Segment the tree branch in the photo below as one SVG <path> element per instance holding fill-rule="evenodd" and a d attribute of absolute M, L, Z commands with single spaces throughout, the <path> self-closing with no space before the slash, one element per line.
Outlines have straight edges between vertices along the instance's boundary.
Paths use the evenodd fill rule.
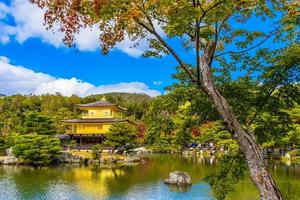
<path fill-rule="evenodd" d="M 214 41 L 212 53 L 209 59 L 209 65 L 210 67 L 213 61 L 213 57 L 215 53 L 218 41 L 219 34 L 217 21 L 216 23 L 215 21 L 215 29 L 214 33 L 215 31 L 214 37 Z"/>
<path fill-rule="evenodd" d="M 156 37 L 160 42 L 173 56 L 179 64 L 182 69 L 186 72 L 192 81 L 198 85 L 197 80 L 197 79 L 190 69 L 189 68 L 181 59 L 179 56 L 171 46 L 167 44 L 167 42 L 157 33 L 151 20 L 147 15 L 146 17 L 151 27 L 149 27 L 144 23 L 136 18 L 135 20 L 138 24 L 144 28 L 150 33 Z"/>
<path fill-rule="evenodd" d="M 204 10 L 199 0 L 197 0 L 197 6 L 199 6 L 203 13 L 199 20 L 196 20 L 195 34 L 196 40 L 196 60 L 197 78 L 199 85 L 200 83 L 200 60 L 199 62 L 200 57 L 199 53 L 200 33 L 200 29 L 201 29 L 200 25 L 202 22 L 202 21 L 208 12 L 225 2 L 227 1 L 225 0 L 218 2 L 212 6 L 207 10 Z M 218 37 L 218 33 L 216 29 L 215 34 L 215 38 L 213 51 L 212 56 L 211 56 L 209 65 L 211 65 L 211 64 L 213 60 L 212 58 L 214 54 L 216 48 Z"/>
<path fill-rule="evenodd" d="M 233 15 L 231 14 L 230 14 L 222 20 L 220 24 L 220 25 L 219 29 L 217 26 L 217 22 L 216 21 L 215 28 L 215 39 L 214 50 L 211 56 L 209 65 L 211 65 L 214 59 L 214 56 L 216 48 L 218 43 L 218 39 L 221 31 L 225 23 L 230 17 L 231 16 Z"/>
<path fill-rule="evenodd" d="M 279 83 L 281 79 L 280 78 L 281 76 L 280 75 L 282 74 L 278 73 L 280 74 L 276 74 L 274 78 L 273 76 L 273 82 L 270 87 L 268 91 L 267 90 L 267 94 L 264 96 L 264 100 L 260 102 L 260 104 L 254 113 L 250 118 L 250 119 L 246 121 L 248 121 L 247 126 L 250 127 L 259 113 L 260 113 L 262 108 L 264 107 L 271 96 L 276 89 L 278 84 Z"/>
<path fill-rule="evenodd" d="M 227 1 L 228 0 L 225 0 L 221 1 L 215 4 L 207 10 L 205 11 L 206 13 L 210 11 L 223 3 Z M 203 9 L 202 8 L 202 10 L 203 10 Z"/>
<path fill-rule="evenodd" d="M 224 52 L 215 56 L 214 57 L 214 58 L 222 56 L 228 54 L 239 54 L 247 52 L 256 48 L 263 44 L 265 42 L 275 34 L 277 30 L 278 30 L 282 27 L 277 27 L 277 28 L 270 32 L 262 41 L 251 47 L 247 49 L 240 51 L 230 51 Z"/>
<path fill-rule="evenodd" d="M 199 0 L 197 2 L 197 7 L 198 5 L 204 14 L 206 12 L 203 8 L 199 1 Z"/>

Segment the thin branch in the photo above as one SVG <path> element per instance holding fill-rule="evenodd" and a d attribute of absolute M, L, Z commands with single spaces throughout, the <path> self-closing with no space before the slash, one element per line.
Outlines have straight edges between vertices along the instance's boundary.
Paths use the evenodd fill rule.
<path fill-rule="evenodd" d="M 200 33 L 200 29 L 201 29 L 200 25 L 202 22 L 202 21 L 208 12 L 225 2 L 227 1 L 225 0 L 221 1 L 217 3 L 212 6 L 207 10 L 204 10 L 199 0 L 197 0 L 197 6 L 199 6 L 203 13 L 199 20 L 196 20 L 196 28 L 195 32 L 196 42 L 196 61 L 197 75 L 197 79 L 200 85 L 200 69 L 199 71 L 200 65 L 200 60 L 199 62 L 200 57 L 199 53 Z M 215 39 L 214 44 L 213 53 L 210 59 L 210 66 L 211 64 L 213 59 L 212 58 L 214 54 L 216 48 L 218 37 L 218 33 L 216 29 L 215 34 Z"/>
<path fill-rule="evenodd" d="M 218 24 L 219 23 L 215 22 L 215 29 L 214 33 L 215 31 L 214 37 L 214 41 L 213 50 L 211 55 L 209 59 L 209 65 L 210 67 L 213 61 L 213 57 L 217 46 L 219 35 L 219 30 L 221 29 L 218 29 Z"/>
<path fill-rule="evenodd" d="M 190 69 L 189 68 L 180 58 L 173 48 L 169 45 L 167 43 L 156 31 L 153 24 L 152 25 L 151 19 L 146 16 L 146 17 L 148 20 L 151 27 L 149 27 L 144 23 L 141 21 L 137 19 L 135 19 L 136 22 L 144 28 L 150 33 L 156 37 L 160 42 L 173 56 L 179 64 L 182 69 L 186 72 L 192 81 L 193 82 L 197 84 L 197 79 Z"/>
<path fill-rule="evenodd" d="M 221 1 L 215 4 L 207 10 L 205 11 L 206 13 L 210 11 L 223 3 L 227 1 L 228 0 L 225 0 Z"/>
<path fill-rule="evenodd" d="M 150 27 L 146 24 L 138 19 L 135 19 L 136 22 L 144 28 L 150 33 L 154 35 L 160 42 L 173 56 L 179 64 L 182 69 L 186 72 L 193 82 L 200 86 L 200 70 L 197 74 L 197 78 L 195 76 L 189 67 L 183 62 L 179 56 L 175 51 L 156 31 L 152 21 L 148 14 L 147 14 L 143 8 L 140 8 L 143 13 L 144 13 L 147 20 L 150 26 Z M 203 13 L 199 20 L 196 20 L 197 33 L 194 34 L 197 35 L 196 41 L 197 60 L 196 62 L 198 63 L 197 70 L 200 68 L 200 64 L 199 59 L 200 61 L 199 48 L 199 44 L 200 38 L 199 40 L 200 30 L 200 25 L 205 16 L 208 12 L 212 10 L 226 1 L 226 0 L 221 1 L 215 4 L 205 11 L 199 1 L 200 0 L 197 0 L 197 5 L 202 9 Z M 196 3 L 195 0 L 193 0 L 193 4 Z"/>
<path fill-rule="evenodd" d="M 201 4 L 199 0 L 197 0 L 197 2 L 196 6 L 199 6 L 203 13 L 207 13 L 213 9 L 217 7 L 223 3 L 227 1 L 228 0 L 225 0 L 218 2 L 206 10 L 205 11 Z M 195 6 L 193 3 L 194 7 L 195 7 Z"/>
<path fill-rule="evenodd" d="M 200 57 L 199 53 L 200 49 L 200 25 L 202 22 L 202 21 L 206 14 L 202 8 L 201 3 L 200 5 L 199 0 L 197 0 L 197 5 L 199 4 L 201 8 L 203 11 L 203 13 L 199 20 L 197 18 L 195 21 L 196 25 L 195 26 L 195 42 L 196 46 L 195 44 L 196 56 L 196 64 L 197 76 L 197 81 L 199 86 L 200 84 Z M 195 3 L 194 6 L 195 7 L 196 7 Z"/>
<path fill-rule="evenodd" d="M 232 15 L 232 14 L 231 12 L 228 16 L 223 19 L 221 23 L 219 28 L 218 33 L 220 33 L 222 29 L 223 28 L 225 23 Z"/>
<path fill-rule="evenodd" d="M 198 5 L 204 14 L 206 12 L 203 8 L 199 1 L 199 0 L 197 2 L 197 7 Z"/>
<path fill-rule="evenodd" d="M 165 24 L 169 23 L 169 22 L 163 19 L 159 18 L 154 15 L 151 15 L 152 18 L 163 23 L 167 23 Z"/>
<path fill-rule="evenodd" d="M 215 28 L 215 39 L 214 50 L 211 56 L 209 65 L 211 65 L 214 59 L 214 56 L 216 48 L 218 43 L 218 39 L 221 31 L 224 26 L 225 22 L 230 18 L 231 15 L 232 17 L 232 14 L 230 14 L 227 16 L 221 21 L 219 29 L 217 26 L 217 22 L 216 21 Z"/>
<path fill-rule="evenodd" d="M 195 36 L 190 33 L 186 32 L 188 33 L 184 33 L 188 36 L 189 36 L 191 41 L 194 41 L 195 40 Z"/>
<path fill-rule="evenodd" d="M 192 81 L 198 85 L 198 80 L 186 64 L 181 60 L 179 56 L 171 46 L 158 34 L 155 28 L 151 19 L 145 11 L 144 9 L 141 9 L 142 13 L 143 12 L 151 27 L 150 29 L 146 24 L 145 24 L 141 22 L 138 22 L 139 24 L 155 36 L 161 43 L 173 56 L 177 61 L 182 69 L 186 72 Z"/>
<path fill-rule="evenodd" d="M 228 54 L 239 54 L 247 52 L 256 48 L 263 44 L 265 42 L 275 34 L 277 30 L 281 28 L 282 27 L 277 27 L 277 28 L 270 32 L 262 41 L 251 47 L 247 49 L 240 51 L 230 51 L 224 52 L 215 56 L 214 57 L 214 58 L 222 56 Z"/>
<path fill-rule="evenodd" d="M 263 97 L 265 98 L 260 102 L 260 104 L 253 115 L 251 116 L 249 120 L 246 121 L 248 121 L 247 126 L 250 127 L 250 126 L 254 121 L 258 115 L 261 111 L 263 107 L 264 107 L 271 96 L 276 89 L 278 85 L 281 80 L 281 78 L 280 80 L 281 74 L 279 73 L 274 76 L 272 80 L 273 80 L 273 84 L 272 82 L 271 85 L 268 91 L 267 90 L 267 94 Z"/>
<path fill-rule="evenodd" d="M 196 4 L 195 0 L 192 0 L 193 5 L 195 8 Z"/>

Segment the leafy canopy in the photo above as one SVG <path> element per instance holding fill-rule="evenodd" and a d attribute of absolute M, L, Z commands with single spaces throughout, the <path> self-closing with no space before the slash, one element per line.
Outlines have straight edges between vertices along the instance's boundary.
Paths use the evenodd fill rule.
<path fill-rule="evenodd" d="M 253 48 L 257 46 L 268 38 L 273 38 L 277 41 L 284 41 L 293 37 L 298 15 L 297 7 L 298 5 L 297 1 L 279 0 L 266 1 L 256 0 L 239 1 L 237 0 L 215 0 L 213 1 L 203 0 L 94 0 L 29 0 L 33 3 L 45 9 L 45 22 L 51 30 L 58 24 L 59 31 L 65 33 L 64 42 L 71 47 L 74 43 L 75 37 L 82 27 L 98 25 L 101 32 L 99 37 L 102 51 L 105 54 L 119 42 L 127 38 L 137 42 L 144 38 L 149 41 L 149 49 L 145 51 L 145 55 L 150 56 L 159 56 L 163 54 L 169 53 L 176 57 L 178 56 L 174 50 L 167 43 L 165 36 L 171 38 L 175 37 L 181 40 L 184 48 L 189 49 L 196 47 L 197 54 L 204 49 L 208 41 L 214 41 L 215 45 L 215 49 L 219 54 L 213 54 L 212 59 L 228 54 L 236 53 L 234 49 L 246 50 L 248 48 Z M 256 18 L 258 21 L 265 22 L 269 20 L 271 29 L 259 30 L 245 26 L 250 18 Z M 253 41 L 258 41 L 258 43 L 253 45 Z M 182 65 L 180 58 L 176 58 Z"/>

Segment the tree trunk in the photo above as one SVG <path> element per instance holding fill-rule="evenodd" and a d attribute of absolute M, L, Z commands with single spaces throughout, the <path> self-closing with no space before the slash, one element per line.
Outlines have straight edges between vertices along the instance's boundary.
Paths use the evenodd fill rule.
<path fill-rule="evenodd" d="M 214 106 L 226 124 L 228 129 L 233 135 L 239 145 L 241 149 L 244 153 L 250 171 L 250 175 L 252 180 L 256 185 L 258 189 L 262 200 L 282 200 L 282 196 L 276 184 L 271 175 L 268 171 L 266 166 L 261 152 L 257 144 L 256 144 L 254 135 L 244 129 L 237 119 L 227 101 L 219 92 L 217 88 L 215 87 L 211 73 L 211 69 L 209 65 L 210 60 L 209 60 L 213 44 L 208 44 L 203 57 L 200 58 L 200 68 L 202 80 L 201 90 L 205 92 L 209 97 L 212 101 Z"/>

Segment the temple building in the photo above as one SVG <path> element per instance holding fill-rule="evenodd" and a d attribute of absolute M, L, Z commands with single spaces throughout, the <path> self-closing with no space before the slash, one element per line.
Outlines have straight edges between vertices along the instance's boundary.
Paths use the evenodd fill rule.
<path fill-rule="evenodd" d="M 68 126 L 66 133 L 69 137 L 69 139 L 77 141 L 77 146 L 83 148 L 89 148 L 94 145 L 98 143 L 102 143 L 112 124 L 117 123 L 128 121 L 129 120 L 122 119 L 122 112 L 127 109 L 121 107 L 116 104 L 109 102 L 104 98 L 99 101 L 91 103 L 83 104 L 78 104 L 78 107 L 83 111 L 82 115 L 80 119 L 75 119 L 63 120 L 62 122 L 67 124 Z"/>

